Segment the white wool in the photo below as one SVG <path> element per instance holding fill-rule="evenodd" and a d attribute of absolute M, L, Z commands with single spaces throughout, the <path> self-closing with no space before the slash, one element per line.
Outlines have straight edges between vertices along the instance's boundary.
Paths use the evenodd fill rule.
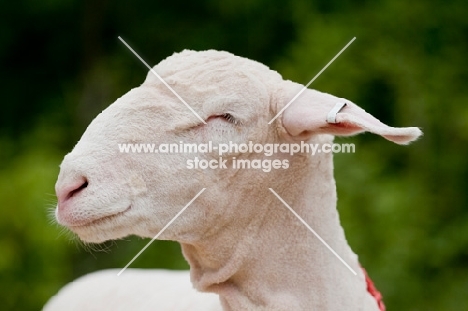
<path fill-rule="evenodd" d="M 44 308 L 45 311 L 51 310 L 74 311 L 99 311 L 103 310 L 124 311 L 132 310 L 136 311 L 157 310 L 202 311 L 217 311 L 221 310 L 217 295 L 206 293 L 200 293 L 194 290 L 189 280 L 188 271 L 179 271 L 128 269 L 122 276 L 116 277 L 119 270 L 110 269 L 93 273 L 80 278 L 72 282 L 65 287 L 54 297 L 50 300 Z"/>
<path fill-rule="evenodd" d="M 284 81 L 278 73 L 259 63 L 227 53 L 210 50 L 202 52 L 186 51 L 173 55 L 153 68 L 205 121 L 205 125 L 150 72 L 141 86 L 130 91 L 95 118 L 73 150 L 63 161 L 56 187 L 58 199 L 57 220 L 87 242 L 100 242 L 132 235 L 152 238 L 203 188 L 207 189 L 171 225 L 159 238 L 181 242 L 183 253 L 190 265 L 190 277 L 194 287 L 199 291 L 219 294 L 222 310 L 377 310 L 377 302 L 367 291 L 365 278 L 356 256 L 347 243 L 336 209 L 336 194 L 331 153 L 321 153 L 314 156 L 279 154 L 273 157 L 288 163 L 288 167 L 265 172 L 261 170 L 232 168 L 232 157 L 245 160 L 266 160 L 272 158 L 262 154 L 233 152 L 226 156 L 230 169 L 188 169 L 186 162 L 196 156 L 206 160 L 218 159 L 217 152 L 201 154 L 119 153 L 118 143 L 205 143 L 209 141 L 229 143 L 288 143 L 304 141 L 319 144 L 332 143 L 334 135 L 353 135 L 367 130 L 399 144 L 406 144 L 418 138 L 422 132 L 417 128 L 395 128 L 385 125 L 350 101 L 313 90 L 306 90 L 270 126 L 268 122 L 304 87 L 290 81 Z M 117 276 L 94 274 L 59 293 L 52 302 L 59 305 L 68 301 L 86 299 L 86 289 L 92 288 L 98 310 L 111 310 L 108 295 L 115 296 L 116 303 L 124 305 L 131 298 L 121 293 L 129 291 L 151 296 L 151 301 L 172 305 L 197 298 L 186 291 L 187 279 L 181 282 L 180 297 L 174 301 L 176 294 L 161 294 L 162 285 L 170 281 L 159 272 L 138 273 L 127 271 L 132 282 L 122 283 Z M 358 275 L 352 274 L 268 189 L 274 189 L 349 265 Z M 347 104 L 336 115 L 332 123 L 327 123 L 327 116 L 336 104 L 343 101 Z M 132 306 L 144 309 L 145 299 L 141 299 Z"/>

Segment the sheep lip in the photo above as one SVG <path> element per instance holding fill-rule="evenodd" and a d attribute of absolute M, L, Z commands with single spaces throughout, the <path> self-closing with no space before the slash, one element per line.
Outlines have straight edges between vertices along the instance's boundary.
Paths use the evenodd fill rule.
<path fill-rule="evenodd" d="M 102 217 L 97 219 L 92 219 L 88 221 L 80 222 L 82 223 L 67 225 L 71 229 L 78 228 L 82 228 L 95 226 L 112 220 L 121 216 L 129 211 L 132 207 L 131 205 L 124 210 L 120 212 Z"/>

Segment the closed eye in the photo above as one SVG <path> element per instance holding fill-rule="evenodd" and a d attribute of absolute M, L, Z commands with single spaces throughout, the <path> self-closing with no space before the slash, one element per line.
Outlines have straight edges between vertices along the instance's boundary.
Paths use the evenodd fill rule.
<path fill-rule="evenodd" d="M 235 118 L 232 114 L 228 113 L 222 113 L 224 114 L 210 116 L 207 120 L 208 122 L 210 119 L 217 118 L 221 118 L 228 122 L 233 124 L 236 125 L 240 125 L 241 123 L 240 121 Z"/>
<path fill-rule="evenodd" d="M 236 125 L 240 124 L 239 123 L 239 121 L 230 114 L 228 113 L 224 113 L 222 116 L 225 120 Z"/>

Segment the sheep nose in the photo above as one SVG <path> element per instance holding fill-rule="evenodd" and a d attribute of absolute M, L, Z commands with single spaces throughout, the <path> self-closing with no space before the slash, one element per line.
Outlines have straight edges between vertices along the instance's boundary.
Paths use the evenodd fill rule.
<path fill-rule="evenodd" d="M 85 189 L 88 185 L 88 180 L 84 177 L 83 177 L 78 180 L 68 185 L 63 185 L 63 186 L 56 189 L 56 193 L 58 201 L 58 207 L 62 206 L 73 197 L 77 195 Z"/>

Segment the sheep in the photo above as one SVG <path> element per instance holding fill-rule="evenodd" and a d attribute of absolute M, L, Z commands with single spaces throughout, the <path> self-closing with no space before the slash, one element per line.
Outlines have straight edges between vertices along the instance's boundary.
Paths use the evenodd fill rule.
<path fill-rule="evenodd" d="M 220 307 L 217 295 L 210 293 L 201 293 L 194 290 L 189 280 L 189 274 L 185 271 L 159 270 L 155 271 L 140 269 L 130 269 L 118 277 L 118 269 L 108 269 L 83 276 L 62 289 L 57 296 L 50 300 L 44 310 L 89 311 L 111 310 L 115 311 L 122 310 L 166 310 L 189 311 L 219 311 Z"/>
<path fill-rule="evenodd" d="M 143 84 L 125 94 L 94 119 L 72 151 L 63 160 L 56 185 L 57 198 L 56 220 L 86 242 L 97 243 L 130 235 L 153 238 L 201 189 L 207 188 L 158 238 L 180 242 L 184 256 L 190 265 L 190 280 L 197 291 L 218 294 L 219 300 L 214 309 L 229 310 L 383 310 L 383 305 L 372 295 L 375 291 L 346 240 L 336 207 L 336 191 L 331 153 L 278 153 L 273 156 L 288 165 L 266 172 L 259 169 L 231 168 L 235 160 L 271 159 L 267 155 L 231 150 L 224 155 L 228 169 L 188 169 L 187 161 L 195 158 L 217 161 L 219 153 L 215 151 L 195 154 L 135 153 L 120 153 L 117 145 L 124 143 L 225 143 L 291 144 L 305 142 L 321 145 L 332 144 L 334 136 L 348 136 L 367 131 L 399 144 L 406 144 L 417 139 L 422 133 L 417 127 L 397 128 L 387 126 L 350 101 L 307 88 L 294 102 L 289 101 L 305 87 L 300 84 L 284 80 L 281 75 L 260 63 L 225 52 L 212 50 L 199 52 L 186 50 L 161 61 L 154 69 L 180 97 L 186 100 L 197 114 L 193 113 L 150 71 Z M 143 272 L 127 269 L 119 278 L 114 271 L 92 274 L 67 286 L 46 306 L 45 310 L 64 310 L 53 306 L 73 304 L 80 310 L 114 310 L 130 302 L 132 310 L 183 310 L 176 307 L 163 309 L 165 305 L 193 299 L 193 311 L 200 300 L 188 292 L 180 274 L 174 283 L 181 281 L 180 294 L 165 295 L 164 286 L 174 276 L 164 272 Z M 344 265 L 285 207 L 286 202 L 349 266 Z M 212 301 L 210 297 L 204 297 L 209 305 Z"/>

